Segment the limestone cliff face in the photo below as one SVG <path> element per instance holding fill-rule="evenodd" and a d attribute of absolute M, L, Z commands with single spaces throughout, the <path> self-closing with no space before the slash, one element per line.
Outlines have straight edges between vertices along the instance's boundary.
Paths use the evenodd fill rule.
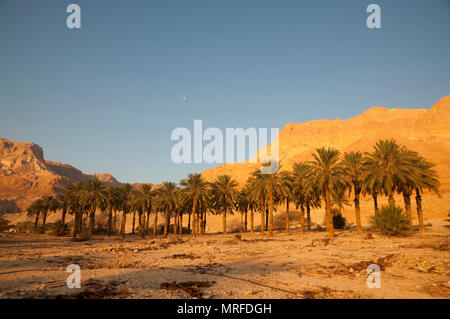
<path fill-rule="evenodd" d="M 283 169 L 290 169 L 294 161 L 312 160 L 311 154 L 318 148 L 324 146 L 331 146 L 337 148 L 343 152 L 355 150 L 364 151 L 370 151 L 379 138 L 395 138 L 398 142 L 419 153 L 429 160 L 437 164 L 437 168 L 442 184 L 441 192 L 450 192 L 450 95 L 439 100 L 431 109 L 389 109 L 382 107 L 374 107 L 355 117 L 345 120 L 338 119 L 330 120 L 316 120 L 304 123 L 289 123 L 281 130 L 278 137 L 280 157 Z M 242 186 L 247 179 L 250 172 L 257 168 L 257 164 L 239 163 L 225 164 L 203 172 L 203 176 L 208 180 L 212 180 L 220 174 L 231 174 Z"/>
<path fill-rule="evenodd" d="M 117 185 L 121 184 L 110 174 L 96 174 L 88 175 L 69 165 L 45 160 L 42 149 L 39 145 L 32 143 L 24 143 L 0 138 L 0 213 L 13 213 L 24 210 L 33 200 L 40 196 L 50 194 L 56 194 L 63 191 L 68 185 L 75 181 L 81 181 L 86 182 L 92 179 L 96 178 L 104 182 L 108 185 Z"/>

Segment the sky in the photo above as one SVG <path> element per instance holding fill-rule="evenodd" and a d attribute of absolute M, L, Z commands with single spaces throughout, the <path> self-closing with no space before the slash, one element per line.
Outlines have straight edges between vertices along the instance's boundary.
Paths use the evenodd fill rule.
<path fill-rule="evenodd" d="M 202 119 L 204 128 L 282 128 L 288 123 L 298 123 L 316 119 L 351 118 L 374 106 L 418 108 L 429 108 L 441 98 L 450 94 L 450 0 L 414 1 L 348 0 L 344 1 L 228 0 L 88 0 L 0 0 L 0 137 L 39 144 L 43 148 L 46 159 L 70 164 L 86 173 L 109 172 L 121 182 L 147 182 L 178 181 L 192 172 L 199 172 L 218 164 L 174 164 L 171 159 L 171 149 L 177 142 L 170 139 L 171 132 L 179 126 L 193 130 L 194 119 Z M 366 27 L 367 5 L 377 3 L 381 9 L 381 29 L 370 29 Z M 68 29 L 66 7 L 73 2 L 81 7 L 81 29 Z"/>

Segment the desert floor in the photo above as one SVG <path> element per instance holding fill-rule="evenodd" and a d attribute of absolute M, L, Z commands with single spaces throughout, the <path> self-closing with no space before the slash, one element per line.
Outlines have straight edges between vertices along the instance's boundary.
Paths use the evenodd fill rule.
<path fill-rule="evenodd" d="M 194 239 L 188 234 L 181 239 L 174 236 L 154 240 L 133 235 L 123 240 L 117 237 L 96 236 L 92 241 L 73 242 L 68 238 L 59 238 L 46 235 L 0 233 L 0 298 L 217 298 L 450 298 L 450 224 L 448 219 L 427 220 L 431 224 L 424 233 L 415 232 L 409 237 L 394 238 L 373 234 L 373 239 L 368 239 L 366 234 L 359 235 L 351 231 L 338 231 L 336 237 L 330 239 L 325 232 L 311 232 L 301 235 L 297 229 L 292 229 L 290 235 L 277 231 L 272 238 L 244 232 L 240 241 L 234 235 L 209 234 Z M 65 268 L 70 264 L 78 264 L 81 269 L 81 288 L 67 288 L 66 281 L 69 274 Z M 367 269 L 368 264 L 378 264 L 381 268 L 381 288 L 368 288 L 366 282 L 368 276 Z"/>

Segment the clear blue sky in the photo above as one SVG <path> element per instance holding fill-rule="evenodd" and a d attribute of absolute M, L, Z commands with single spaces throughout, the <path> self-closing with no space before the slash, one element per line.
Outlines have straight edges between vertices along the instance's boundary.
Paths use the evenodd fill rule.
<path fill-rule="evenodd" d="M 352 117 L 373 106 L 422 108 L 429 107 L 440 98 L 450 94 L 450 0 L 415 1 L 411 0 L 329 1 L 200 0 L 120 1 L 50 0 L 40 1 L 18 0 L 0 0 L 0 136 L 10 139 L 37 143 L 43 147 L 47 159 L 71 164 L 87 173 L 108 171 L 123 182 L 160 182 L 164 180 L 178 181 L 190 172 L 200 171 L 212 165 L 171 163 L 170 151 L 175 142 L 170 140 L 170 132 L 177 127 L 193 128 L 193 119 L 202 119 L 205 127 L 282 127 L 289 122 Z M 82 11 L 82 30 L 71 30 L 66 27 L 66 6 L 71 3 L 80 4 Z M 380 4 L 382 11 L 382 30 L 371 30 L 366 27 L 366 6 L 371 3 Z"/>

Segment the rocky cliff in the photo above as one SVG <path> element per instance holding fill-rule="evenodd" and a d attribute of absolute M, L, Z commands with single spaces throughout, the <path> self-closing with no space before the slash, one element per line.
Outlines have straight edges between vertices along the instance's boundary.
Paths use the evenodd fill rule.
<path fill-rule="evenodd" d="M 108 185 L 117 185 L 121 184 L 110 174 L 96 174 L 88 175 L 69 165 L 45 160 L 42 148 L 38 145 L 33 143 L 24 143 L 0 138 L 0 213 L 13 213 L 22 211 L 34 200 L 40 196 L 48 194 L 56 194 L 63 191 L 67 186 L 75 181 L 81 181 L 86 182 L 92 179 L 96 178 Z"/>

